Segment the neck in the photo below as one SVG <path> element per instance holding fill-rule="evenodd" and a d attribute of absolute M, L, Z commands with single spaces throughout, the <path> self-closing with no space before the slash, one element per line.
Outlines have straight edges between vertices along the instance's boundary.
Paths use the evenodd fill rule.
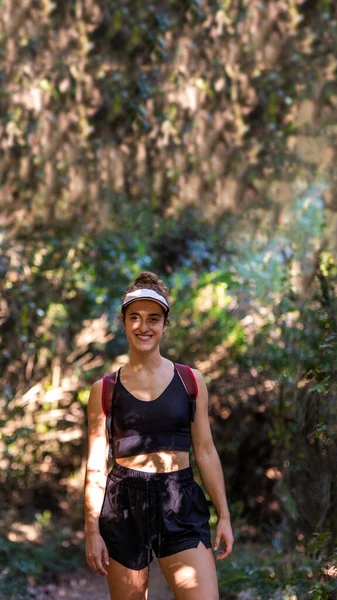
<path fill-rule="evenodd" d="M 131 369 L 135 372 L 141 371 L 143 369 L 150 371 L 156 370 L 157 368 L 161 366 L 163 359 L 160 353 L 158 347 L 155 351 L 147 353 L 142 352 L 140 353 L 134 350 L 130 350 L 129 357 L 129 365 Z"/>

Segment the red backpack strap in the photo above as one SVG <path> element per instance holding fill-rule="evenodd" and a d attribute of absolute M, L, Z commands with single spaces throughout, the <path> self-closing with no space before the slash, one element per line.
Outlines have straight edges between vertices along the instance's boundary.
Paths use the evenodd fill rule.
<path fill-rule="evenodd" d="M 194 421 L 195 414 L 196 408 L 196 399 L 198 395 L 198 386 L 193 372 L 191 368 L 187 365 L 183 364 L 175 363 L 175 366 L 180 377 L 183 383 L 186 390 L 190 397 L 190 420 Z"/>
<path fill-rule="evenodd" d="M 102 408 L 104 413 L 106 417 L 106 426 L 107 436 L 109 440 L 109 457 L 113 457 L 113 447 L 112 424 L 112 408 L 113 394 L 116 381 L 116 371 L 103 377 L 102 394 Z"/>
<path fill-rule="evenodd" d="M 102 394 L 102 409 L 106 417 L 112 410 L 112 401 L 115 383 L 116 383 L 116 371 L 103 377 Z"/>

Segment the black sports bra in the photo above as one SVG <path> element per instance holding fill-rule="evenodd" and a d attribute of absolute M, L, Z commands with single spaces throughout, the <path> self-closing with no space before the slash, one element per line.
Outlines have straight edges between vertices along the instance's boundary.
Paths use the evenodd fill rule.
<path fill-rule="evenodd" d="M 164 391 L 155 399 L 151 401 L 143 401 L 132 395 L 123 385 L 120 380 L 120 368 L 118 372 L 113 394 L 112 411 L 113 415 L 112 422 L 113 453 L 115 458 L 154 452 L 161 450 L 179 450 L 189 452 L 191 444 L 190 417 L 190 398 L 180 377 L 174 365 L 174 376 Z"/>

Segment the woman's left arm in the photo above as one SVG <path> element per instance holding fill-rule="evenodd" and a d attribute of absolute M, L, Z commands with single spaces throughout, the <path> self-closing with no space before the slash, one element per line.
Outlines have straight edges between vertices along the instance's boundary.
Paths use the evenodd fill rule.
<path fill-rule="evenodd" d="M 198 385 L 198 395 L 196 403 L 196 409 L 194 421 L 191 422 L 191 428 L 192 444 L 195 458 L 200 474 L 203 483 L 217 511 L 218 517 L 214 547 L 214 551 L 218 549 L 222 539 L 225 544 L 225 549 L 220 552 L 216 557 L 217 560 L 222 560 L 231 554 L 234 541 L 230 520 L 230 516 L 226 496 L 224 476 L 221 463 L 213 441 L 210 425 L 208 411 L 208 391 L 202 374 L 198 370 L 192 369 Z"/>

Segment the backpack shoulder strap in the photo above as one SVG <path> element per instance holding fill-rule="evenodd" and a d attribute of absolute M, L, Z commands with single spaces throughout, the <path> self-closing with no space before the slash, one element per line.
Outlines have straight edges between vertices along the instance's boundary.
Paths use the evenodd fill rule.
<path fill-rule="evenodd" d="M 198 386 L 194 375 L 192 369 L 188 365 L 177 363 L 174 364 L 185 388 L 187 392 L 190 397 L 190 420 L 194 422 L 194 418 L 196 409 L 196 399 L 198 395 Z"/>
<path fill-rule="evenodd" d="M 112 406 L 113 394 L 116 381 L 116 371 L 103 377 L 102 394 L 102 408 L 104 413 L 106 417 L 106 434 L 109 441 L 109 458 L 113 457 L 113 447 L 112 424 Z"/>
<path fill-rule="evenodd" d="M 114 388 L 116 381 L 116 371 L 103 377 L 102 394 L 102 408 L 105 416 L 112 411 L 112 400 Z"/>

